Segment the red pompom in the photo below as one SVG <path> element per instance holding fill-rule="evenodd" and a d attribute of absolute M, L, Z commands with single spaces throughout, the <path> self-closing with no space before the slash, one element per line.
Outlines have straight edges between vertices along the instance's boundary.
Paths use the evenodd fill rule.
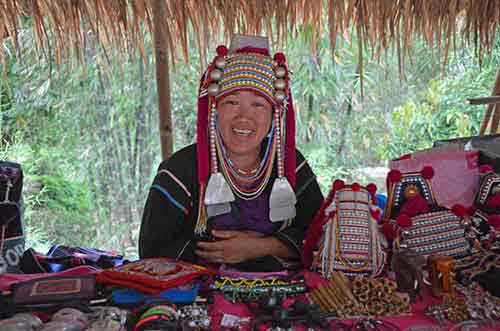
<path fill-rule="evenodd" d="M 473 205 L 471 205 L 471 206 L 467 208 L 467 215 L 473 215 L 475 211 L 477 208 Z"/>
<path fill-rule="evenodd" d="M 278 63 L 282 64 L 286 62 L 286 58 L 284 54 L 280 52 L 276 52 L 274 56 L 274 61 L 275 59 Z"/>
<path fill-rule="evenodd" d="M 400 214 L 397 218 L 396 220 L 398 225 L 403 228 L 406 228 L 412 226 L 412 221 L 411 217 L 406 214 Z"/>
<path fill-rule="evenodd" d="M 456 204 L 452 206 L 451 211 L 456 215 L 460 217 L 462 217 L 469 216 L 469 212 L 467 208 L 460 204 Z"/>
<path fill-rule="evenodd" d="M 382 232 L 386 237 L 388 239 L 392 239 L 396 238 L 397 234 L 397 232 L 394 226 L 391 224 L 387 222 L 382 225 Z"/>
<path fill-rule="evenodd" d="M 229 50 L 228 49 L 225 45 L 220 45 L 216 48 L 216 52 L 218 56 L 223 56 L 227 54 L 228 54 Z"/>
<path fill-rule="evenodd" d="M 345 187 L 345 185 L 344 181 L 340 179 L 336 179 L 333 184 L 333 189 L 336 191 L 341 189 Z"/>
<path fill-rule="evenodd" d="M 426 166 L 422 169 L 421 173 L 424 178 L 429 179 L 433 178 L 434 174 L 434 169 L 430 166 Z"/>
<path fill-rule="evenodd" d="M 354 183 L 351 185 L 351 189 L 354 191 L 360 191 L 361 187 L 359 183 Z"/>
<path fill-rule="evenodd" d="M 371 216 L 376 220 L 379 222 L 381 221 L 381 210 L 378 208 L 371 208 L 370 211 Z"/>
<path fill-rule="evenodd" d="M 400 171 L 395 169 L 389 171 L 388 176 L 389 182 L 394 183 L 399 182 L 401 179 L 402 175 Z"/>
<path fill-rule="evenodd" d="M 400 214 L 405 214 L 411 217 L 428 212 L 428 208 L 429 209 L 427 200 L 421 196 L 417 195 L 407 200 L 403 205 L 400 210 Z"/>
<path fill-rule="evenodd" d="M 371 183 L 366 186 L 367 191 L 373 196 L 375 196 L 377 190 L 377 186 L 373 183 Z"/>
<path fill-rule="evenodd" d="M 497 230 L 499 230 L 500 228 L 500 215 L 491 215 L 488 219 L 488 223 Z"/>
<path fill-rule="evenodd" d="M 496 208 L 500 207 L 500 193 L 496 193 L 496 194 L 489 197 L 486 202 L 486 205 L 491 208 Z"/>
<path fill-rule="evenodd" d="M 480 174 L 486 174 L 493 171 L 494 170 L 492 166 L 490 165 L 484 164 L 479 167 L 479 170 Z"/>

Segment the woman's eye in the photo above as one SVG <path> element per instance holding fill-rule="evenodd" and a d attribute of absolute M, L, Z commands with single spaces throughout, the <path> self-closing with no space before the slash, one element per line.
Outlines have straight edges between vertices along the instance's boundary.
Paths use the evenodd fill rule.
<path fill-rule="evenodd" d="M 234 100 L 227 100 L 223 103 L 225 104 L 232 105 L 238 105 L 238 101 Z"/>
<path fill-rule="evenodd" d="M 254 105 L 254 107 L 264 107 L 264 104 L 259 102 L 255 102 Z"/>

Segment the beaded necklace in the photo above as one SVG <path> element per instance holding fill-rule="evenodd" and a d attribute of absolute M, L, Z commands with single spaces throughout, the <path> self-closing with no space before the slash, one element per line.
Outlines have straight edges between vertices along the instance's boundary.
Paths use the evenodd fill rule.
<path fill-rule="evenodd" d="M 267 185 L 271 176 L 274 160 L 276 147 L 275 130 L 274 122 L 273 124 L 270 137 L 267 143 L 266 150 L 263 158 L 261 161 L 257 171 L 249 176 L 242 175 L 235 169 L 229 157 L 224 145 L 217 124 L 216 127 L 216 132 L 217 132 L 215 141 L 217 153 L 224 176 L 235 194 L 240 198 L 246 200 L 252 200 L 256 198 L 260 195 Z"/>

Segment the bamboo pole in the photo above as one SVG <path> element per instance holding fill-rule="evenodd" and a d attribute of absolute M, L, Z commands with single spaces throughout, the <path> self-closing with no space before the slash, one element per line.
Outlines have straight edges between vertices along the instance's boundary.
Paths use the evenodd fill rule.
<path fill-rule="evenodd" d="M 162 159 L 165 160 L 172 154 L 173 148 L 172 121 L 171 117 L 170 96 L 169 68 L 168 61 L 168 33 L 169 31 L 166 18 L 166 5 L 165 0 L 153 0 L 153 17 L 155 52 L 157 90 L 160 140 L 161 145 Z"/>
<path fill-rule="evenodd" d="M 482 123 L 480 130 L 480 136 L 483 136 L 487 134 L 496 134 L 499 126 L 500 118 L 500 107 L 496 104 L 489 104 Z M 491 95 L 496 96 L 500 95 L 500 66 L 497 74 L 496 81 Z"/>

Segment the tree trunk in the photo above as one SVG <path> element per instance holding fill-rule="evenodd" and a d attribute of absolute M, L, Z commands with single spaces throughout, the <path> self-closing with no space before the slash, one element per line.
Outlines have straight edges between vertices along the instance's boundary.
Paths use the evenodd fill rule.
<path fill-rule="evenodd" d="M 166 19 L 166 5 L 165 0 L 155 0 L 153 3 L 153 14 L 154 36 L 155 49 L 156 71 L 158 102 L 160 139 L 161 143 L 162 158 L 166 159 L 172 154 L 173 148 L 172 121 L 171 117 L 170 98 L 169 68 L 168 65 L 168 43 L 167 35 L 169 31 Z"/>

